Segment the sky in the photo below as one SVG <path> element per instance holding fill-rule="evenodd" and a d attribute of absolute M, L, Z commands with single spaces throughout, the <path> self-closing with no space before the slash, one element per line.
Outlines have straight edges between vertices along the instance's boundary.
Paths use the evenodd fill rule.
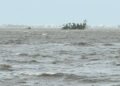
<path fill-rule="evenodd" d="M 98 25 L 102 24 L 107 25 L 120 25 L 120 0 L 0 0 L 0 24 L 6 24 L 31 25 L 61 25 L 70 22 L 74 22 L 78 23 L 84 21 L 82 20 L 86 19 L 88 24 L 91 25 Z"/>

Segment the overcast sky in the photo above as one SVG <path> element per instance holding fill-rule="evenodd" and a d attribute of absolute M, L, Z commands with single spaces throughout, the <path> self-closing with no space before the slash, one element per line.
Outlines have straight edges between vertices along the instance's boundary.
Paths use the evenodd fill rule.
<path fill-rule="evenodd" d="M 110 25 L 116 25 L 120 24 L 120 0 L 0 0 L 0 24 L 15 24 L 34 25 L 41 25 L 46 24 L 51 25 L 60 25 L 69 22 L 80 22 L 85 19 L 87 20 L 89 25 L 97 25 L 101 24 Z"/>

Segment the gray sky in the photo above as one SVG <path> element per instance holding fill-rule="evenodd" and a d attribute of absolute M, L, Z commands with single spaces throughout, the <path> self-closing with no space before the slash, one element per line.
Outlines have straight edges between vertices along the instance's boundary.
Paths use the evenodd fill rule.
<path fill-rule="evenodd" d="M 101 24 L 110 25 L 116 25 L 120 24 L 120 0 L 0 0 L 0 24 L 15 24 L 34 25 L 41 25 L 45 24 L 52 25 L 50 24 L 59 25 L 70 22 L 80 22 L 85 19 L 87 20 L 89 25 L 97 25 Z"/>

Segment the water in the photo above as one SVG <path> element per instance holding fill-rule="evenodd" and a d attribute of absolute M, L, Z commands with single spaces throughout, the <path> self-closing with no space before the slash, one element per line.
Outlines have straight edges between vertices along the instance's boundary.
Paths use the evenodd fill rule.
<path fill-rule="evenodd" d="M 120 82 L 119 76 L 120 77 L 119 72 L 120 70 L 119 68 L 120 64 L 119 62 L 120 58 L 116 56 L 118 55 L 119 57 L 120 44 L 118 43 L 110 45 L 111 44 L 105 44 L 99 43 L 88 45 L 77 45 L 66 43 L 67 44 L 49 43 L 48 44 L 32 45 L 22 44 L 24 45 L 0 45 L 0 58 L 1 56 L 0 63 L 0 82 L 1 84 L 5 83 L 5 86 L 9 85 L 20 86 L 24 85 L 33 86 L 40 86 L 38 85 L 47 86 L 74 86 L 72 85 L 78 86 L 84 84 L 89 85 L 106 84 L 110 83 L 115 84 Z M 6 65 L 9 66 L 6 68 L 2 68 Z"/>
<path fill-rule="evenodd" d="M 117 36 L 115 41 L 111 40 L 110 40 L 113 41 L 108 43 L 109 39 L 111 38 L 106 39 L 102 39 L 98 40 L 94 35 L 94 40 L 96 40 L 96 42 L 91 42 L 93 35 L 92 33 L 92 36 L 84 35 L 80 36 L 82 41 L 75 41 L 75 39 L 73 39 L 72 43 L 70 39 L 66 34 L 61 37 L 57 35 L 56 34 L 56 38 L 51 34 L 47 31 L 48 32 L 48 36 L 46 37 L 41 35 L 37 33 L 38 36 L 42 36 L 40 40 L 35 34 L 30 37 L 29 33 L 32 34 L 28 31 L 29 32 L 25 35 L 19 35 L 21 32 L 18 34 L 13 33 L 15 32 L 8 33 L 6 36 L 5 31 L 3 36 L 3 33 L 1 33 L 3 37 L 1 37 L 0 46 L 0 86 L 120 86 L 120 73 L 119 75 L 120 67 L 120 43 L 116 42 L 116 40 L 119 40 Z M 84 40 L 84 36 L 89 39 L 88 41 Z M 72 32 L 68 33 L 73 35 L 77 32 Z M 85 32 L 81 32 L 79 33 L 83 33 Z M 75 36 L 71 36 L 72 38 Z M 17 39 L 17 37 L 21 38 Z M 107 31 L 106 34 L 108 34 Z M 31 39 L 34 38 L 36 39 Z M 78 39 L 77 37 L 76 40 Z"/>

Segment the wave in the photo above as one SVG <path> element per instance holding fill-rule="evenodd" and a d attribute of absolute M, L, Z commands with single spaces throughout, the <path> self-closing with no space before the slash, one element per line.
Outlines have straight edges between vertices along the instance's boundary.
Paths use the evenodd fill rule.
<path fill-rule="evenodd" d="M 72 43 L 72 45 L 81 46 L 91 46 L 93 45 L 87 42 L 79 42 L 77 43 Z"/>
<path fill-rule="evenodd" d="M 33 76 L 40 77 L 52 77 L 50 78 L 54 77 L 52 78 L 58 78 L 71 79 L 80 79 L 87 78 L 87 76 L 82 76 L 74 74 L 64 73 L 50 73 L 52 72 L 46 73 L 33 73 L 27 72 L 29 73 L 21 73 L 21 75 Z"/>
<path fill-rule="evenodd" d="M 35 74 L 25 73 L 20 73 L 23 75 L 35 77 L 39 77 L 49 79 L 62 79 L 64 81 L 75 81 L 87 83 L 91 83 L 104 82 L 116 82 L 114 81 L 119 82 L 120 82 L 120 80 L 115 81 L 117 80 L 116 79 L 112 79 L 111 77 L 106 76 L 102 77 L 104 76 L 96 76 L 82 75 L 73 74 L 65 73 L 35 73 L 37 74 L 33 73 Z M 113 78 L 115 78 L 114 76 Z"/>
<path fill-rule="evenodd" d="M 12 69 L 11 65 L 5 64 L 0 64 L 0 71 L 12 71 L 12 70 L 11 67 Z"/>
<path fill-rule="evenodd" d="M 7 62 L 12 63 L 40 63 L 36 60 L 26 60 L 28 61 L 20 60 L 6 60 Z"/>

